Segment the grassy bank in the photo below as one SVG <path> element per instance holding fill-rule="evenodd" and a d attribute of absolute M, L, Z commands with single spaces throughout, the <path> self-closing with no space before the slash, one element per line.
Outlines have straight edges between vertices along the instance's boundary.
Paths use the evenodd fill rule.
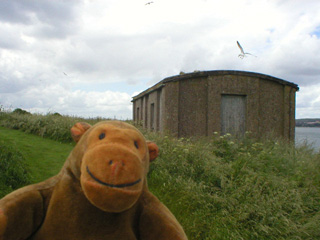
<path fill-rule="evenodd" d="M 276 140 L 266 140 L 258 142 L 248 136 L 241 142 L 235 140 L 230 136 L 207 138 L 198 140 L 182 139 L 178 140 L 170 137 L 152 133 L 143 130 L 146 138 L 155 141 L 161 150 L 159 158 L 151 164 L 148 180 L 150 190 L 162 201 L 168 206 L 184 227 L 189 239 L 315 239 L 320 239 L 320 155 L 314 152 L 306 146 L 297 148 L 290 144 Z M 54 139 L 61 142 L 71 141 L 69 134 L 70 127 L 76 122 L 84 119 L 75 119 L 70 117 L 33 115 L 25 116 L 3 113 L 0 117 L 0 125 L 33 133 L 43 137 Z M 41 150 L 40 142 L 45 140 L 39 138 L 39 142 L 27 147 Z M 85 119 L 86 122 L 93 123 L 101 119 Z M 16 149 L 20 148 L 21 143 L 18 143 Z"/>
<path fill-rule="evenodd" d="M 1 127 L 0 128 L 0 140 L 2 141 L 3 145 L 18 152 L 23 156 L 24 160 L 23 162 L 25 163 L 30 174 L 29 181 L 30 179 L 30 183 L 34 183 L 42 181 L 58 173 L 67 157 L 72 149 L 74 144 L 68 143 L 69 144 L 63 143 L 65 144 L 49 139 L 45 139 L 31 134 L 27 134 L 20 131 L 15 131 Z"/>
<path fill-rule="evenodd" d="M 92 119 L 86 119 L 67 116 L 63 116 L 56 114 L 48 114 L 46 115 L 22 113 L 18 112 L 0 112 L 0 126 L 13 129 L 18 129 L 24 132 L 29 133 L 61 142 L 72 142 L 72 139 L 70 135 L 70 127 L 77 122 L 85 121 L 92 124 L 102 120 L 100 118 Z"/>

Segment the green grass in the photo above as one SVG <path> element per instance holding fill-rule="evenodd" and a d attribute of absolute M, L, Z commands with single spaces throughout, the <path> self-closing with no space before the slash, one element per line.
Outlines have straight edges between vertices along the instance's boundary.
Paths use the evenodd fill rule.
<path fill-rule="evenodd" d="M 148 179 L 149 188 L 174 214 L 183 226 L 189 238 L 205 240 L 218 239 L 275 239 L 320 239 L 320 155 L 307 146 L 295 148 L 293 144 L 275 139 L 256 140 L 247 135 L 242 141 L 235 140 L 230 136 L 207 138 L 195 140 L 187 139 L 176 139 L 169 136 L 152 133 L 141 129 L 147 138 L 156 142 L 160 149 L 160 156 L 151 164 Z M 17 131 L 0 128 L 0 138 L 22 154 L 30 170 L 30 174 L 33 182 L 41 181 L 57 173 L 71 150 L 73 144 L 61 144 L 57 142 L 71 142 L 69 130 L 72 125 L 79 120 L 93 123 L 102 119 L 77 119 L 69 117 L 5 113 L 0 114 L 0 125 L 15 128 L 41 136 L 39 137 Z M 51 138 L 58 141 L 51 141 L 44 138 Z"/>
<path fill-rule="evenodd" d="M 73 147 L 73 144 L 65 144 L 54 141 L 49 139 L 45 139 L 31 134 L 27 134 L 17 130 L 10 130 L 0 126 L 0 139 L 4 142 L 9 146 L 15 149 L 21 153 L 24 157 L 27 165 L 30 172 L 31 177 L 30 181 L 33 183 L 39 182 L 53 176 L 58 173 L 66 159 Z"/>

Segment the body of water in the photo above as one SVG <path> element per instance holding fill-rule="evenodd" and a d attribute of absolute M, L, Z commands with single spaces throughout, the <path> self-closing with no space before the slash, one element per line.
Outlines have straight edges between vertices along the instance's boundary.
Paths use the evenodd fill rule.
<path fill-rule="evenodd" d="M 320 150 L 320 128 L 316 127 L 296 127 L 295 130 L 295 141 L 296 145 L 302 144 L 305 142 L 312 145 L 315 149 L 316 150 Z"/>

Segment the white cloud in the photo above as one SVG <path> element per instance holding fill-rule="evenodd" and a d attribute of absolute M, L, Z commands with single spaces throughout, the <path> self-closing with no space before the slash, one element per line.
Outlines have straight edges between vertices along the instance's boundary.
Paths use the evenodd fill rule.
<path fill-rule="evenodd" d="M 98 115 L 110 117 L 116 116 L 126 118 L 131 117 L 131 96 L 168 76 L 176 75 L 181 71 L 232 69 L 259 72 L 297 83 L 301 87 L 297 97 L 297 116 L 320 116 L 318 98 L 313 96 L 319 96 L 320 58 L 320 2 L 309 0 L 302 1 L 270 0 L 255 1 L 251 0 L 204 0 L 176 1 L 162 0 L 146 6 L 146 1 L 114 0 L 106 1 L 100 0 L 34 1 L 6 0 L 0 2 L 0 104 L 42 112 L 55 111 L 65 114 L 93 116 Z M 238 39 L 246 51 L 258 56 L 246 58 L 242 60 L 238 58 L 239 50 L 235 44 Z"/>
<path fill-rule="evenodd" d="M 59 112 L 60 114 L 90 117 L 94 117 L 98 116 L 105 117 L 113 117 L 115 116 L 120 119 L 128 119 L 132 117 L 130 112 L 131 108 L 131 97 L 128 93 L 107 91 L 101 92 L 87 92 L 79 90 L 74 91 L 70 91 L 58 85 L 52 85 L 44 89 L 36 88 L 30 88 L 26 90 L 23 90 L 14 95 L 10 94 L 4 94 L 1 103 L 5 107 L 10 107 L 12 102 L 16 102 L 16 107 L 20 107 L 34 113 L 40 113 Z"/>
<path fill-rule="evenodd" d="M 299 92 L 297 94 L 297 102 L 296 106 L 297 108 L 297 112 L 296 117 L 299 118 L 319 118 L 320 108 L 320 84 L 316 84 L 316 85 L 301 87 Z"/>

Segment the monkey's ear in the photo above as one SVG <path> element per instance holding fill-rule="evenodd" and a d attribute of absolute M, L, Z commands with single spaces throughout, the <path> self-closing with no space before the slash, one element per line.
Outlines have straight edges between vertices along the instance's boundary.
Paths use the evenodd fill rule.
<path fill-rule="evenodd" d="M 159 154 L 159 149 L 157 145 L 153 142 L 147 141 L 147 145 L 149 150 L 149 158 L 150 162 L 151 162 L 157 158 Z"/>
<path fill-rule="evenodd" d="M 81 137 L 91 126 L 90 124 L 83 122 L 79 122 L 77 123 L 72 127 L 70 131 L 71 131 L 71 135 L 74 141 L 77 142 L 79 141 Z"/>

